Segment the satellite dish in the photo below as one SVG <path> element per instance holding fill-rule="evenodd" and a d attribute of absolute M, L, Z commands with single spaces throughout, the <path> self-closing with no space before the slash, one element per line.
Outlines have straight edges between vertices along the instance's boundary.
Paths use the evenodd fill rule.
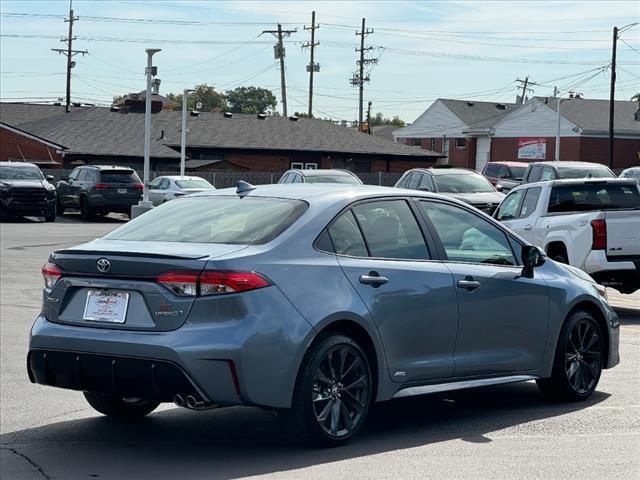
<path fill-rule="evenodd" d="M 200 110 L 201 109 L 203 108 L 203 105 L 201 101 L 197 101 L 196 104 L 196 109 Z"/>

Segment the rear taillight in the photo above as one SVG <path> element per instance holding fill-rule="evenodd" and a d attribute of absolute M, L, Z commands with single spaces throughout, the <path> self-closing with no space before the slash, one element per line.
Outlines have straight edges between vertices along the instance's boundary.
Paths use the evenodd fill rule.
<path fill-rule="evenodd" d="M 104 183 L 97 183 L 94 185 L 94 189 L 97 190 L 109 190 L 110 188 L 110 184 Z"/>
<path fill-rule="evenodd" d="M 133 189 L 138 190 L 143 190 L 144 187 L 142 183 L 137 183 L 132 186 Z"/>
<path fill-rule="evenodd" d="M 183 296 L 212 295 L 231 293 L 244 292 L 261 288 L 271 285 L 269 281 L 259 274 L 252 272 L 207 271 L 200 274 L 193 272 L 171 272 L 160 275 L 157 279 L 158 282 L 164 285 L 177 295 Z"/>
<path fill-rule="evenodd" d="M 606 220 L 602 219 L 599 219 L 590 221 L 592 228 L 592 250 L 605 250 L 607 245 L 607 235 Z"/>
<path fill-rule="evenodd" d="M 62 273 L 56 265 L 48 262 L 42 268 L 42 274 L 44 279 L 45 287 L 47 288 L 51 288 L 55 285 L 58 280 L 62 275 Z"/>

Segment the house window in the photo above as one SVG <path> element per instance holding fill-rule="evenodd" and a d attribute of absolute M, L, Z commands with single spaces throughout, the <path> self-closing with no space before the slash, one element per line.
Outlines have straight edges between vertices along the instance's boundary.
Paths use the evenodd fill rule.
<path fill-rule="evenodd" d="M 431 138 L 430 141 L 430 150 L 435 151 L 436 147 L 436 140 L 435 138 Z"/>
<path fill-rule="evenodd" d="M 414 146 L 421 146 L 421 139 L 419 138 L 412 138 L 411 141 L 411 145 Z"/>
<path fill-rule="evenodd" d="M 304 169 L 304 164 L 301 162 L 292 162 L 291 165 L 291 169 Z"/>
<path fill-rule="evenodd" d="M 305 163 L 305 169 L 317 169 L 318 167 L 317 163 Z"/>
<path fill-rule="evenodd" d="M 458 149 L 462 149 L 466 148 L 466 140 L 463 136 L 462 138 L 456 138 L 455 141 L 455 147 Z"/>

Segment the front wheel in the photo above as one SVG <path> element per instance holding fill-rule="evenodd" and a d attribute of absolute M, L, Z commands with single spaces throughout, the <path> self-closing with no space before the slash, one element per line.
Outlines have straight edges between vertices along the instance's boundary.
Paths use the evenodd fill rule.
<path fill-rule="evenodd" d="M 56 209 L 55 205 L 53 209 L 52 207 L 47 213 L 44 218 L 45 220 L 45 222 L 55 222 L 56 218 Z"/>
<path fill-rule="evenodd" d="M 94 209 L 90 205 L 88 199 L 85 197 L 81 197 L 79 207 L 80 211 L 80 215 L 83 220 L 90 220 L 94 218 L 95 213 Z"/>
<path fill-rule="evenodd" d="M 345 443 L 362 428 L 372 401 L 373 382 L 369 363 L 366 355 L 359 345 L 351 338 L 337 334 L 331 334 L 320 339 L 312 346 L 303 363 L 296 385 L 291 409 L 281 411 L 280 415 L 284 428 L 298 440 L 324 446 L 337 446 Z"/>
<path fill-rule="evenodd" d="M 101 394 L 92 392 L 84 392 L 85 399 L 98 412 L 111 417 L 133 419 L 143 417 L 155 410 L 158 406 L 160 402 L 131 398 L 133 399 L 126 399 L 114 396 Z"/>
<path fill-rule="evenodd" d="M 569 317 L 561 331 L 555 355 L 552 376 L 546 379 L 541 379 L 537 381 L 538 386 L 545 395 L 556 400 L 571 401 L 578 401 L 587 399 L 596 389 L 601 373 L 603 365 L 604 339 L 598 323 L 588 311 L 577 311 Z"/>

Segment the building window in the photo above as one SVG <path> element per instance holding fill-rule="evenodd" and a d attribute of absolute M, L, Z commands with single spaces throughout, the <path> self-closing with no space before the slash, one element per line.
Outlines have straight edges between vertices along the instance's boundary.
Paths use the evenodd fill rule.
<path fill-rule="evenodd" d="M 304 169 L 304 164 L 301 162 L 292 162 L 291 165 L 291 169 Z"/>
<path fill-rule="evenodd" d="M 462 149 L 466 148 L 466 140 L 463 136 L 463 138 L 456 138 L 455 141 L 455 147 L 458 149 Z"/>
<path fill-rule="evenodd" d="M 421 146 L 421 139 L 419 138 L 412 138 L 411 141 L 411 145 L 414 146 Z"/>
<path fill-rule="evenodd" d="M 431 138 L 430 141 L 430 150 L 435 151 L 436 147 L 436 140 L 435 138 Z"/>
<path fill-rule="evenodd" d="M 318 164 L 316 163 L 305 163 L 305 169 L 316 169 L 318 168 Z"/>

